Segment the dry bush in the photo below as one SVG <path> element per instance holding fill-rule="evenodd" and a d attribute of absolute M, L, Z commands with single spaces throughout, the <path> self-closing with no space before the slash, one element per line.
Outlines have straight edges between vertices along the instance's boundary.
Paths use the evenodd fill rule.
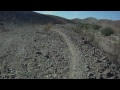
<path fill-rule="evenodd" d="M 109 35 L 114 34 L 114 32 L 112 28 L 108 27 L 104 28 L 102 31 L 101 29 L 101 33 L 105 36 L 111 36 Z"/>
<path fill-rule="evenodd" d="M 54 25 L 52 23 L 48 23 L 48 24 L 44 26 L 44 30 L 47 31 L 51 30 L 49 29 Z"/>

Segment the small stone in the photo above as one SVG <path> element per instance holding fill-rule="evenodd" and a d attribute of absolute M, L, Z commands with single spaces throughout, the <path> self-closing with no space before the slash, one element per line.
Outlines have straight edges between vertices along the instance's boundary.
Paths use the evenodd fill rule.
<path fill-rule="evenodd" d="M 36 52 L 36 54 L 41 55 L 43 53 L 39 52 Z"/>
<path fill-rule="evenodd" d="M 23 65 L 22 63 L 22 68 L 27 68 L 28 66 L 28 65 L 24 63 Z"/>
<path fill-rule="evenodd" d="M 37 40 L 34 40 L 34 42 L 37 42 Z"/>
<path fill-rule="evenodd" d="M 48 79 L 49 77 L 49 75 L 44 76 Z"/>
<path fill-rule="evenodd" d="M 108 59 L 106 57 L 102 57 L 102 60 Z"/>
<path fill-rule="evenodd" d="M 45 56 L 48 60 L 50 58 L 49 53 Z"/>
<path fill-rule="evenodd" d="M 57 74 L 55 74 L 51 75 L 55 78 L 57 77 Z"/>
<path fill-rule="evenodd" d="M 88 44 L 88 41 L 85 41 L 82 43 L 87 44 Z"/>
<path fill-rule="evenodd" d="M 108 74 L 107 72 L 107 77 L 110 78 L 114 76 L 110 71 Z"/>
<path fill-rule="evenodd" d="M 104 79 L 104 76 L 103 78 L 102 74 L 97 78 L 100 79 Z"/>
<path fill-rule="evenodd" d="M 90 71 L 90 67 L 87 65 L 85 66 L 86 72 Z"/>
<path fill-rule="evenodd" d="M 85 38 L 81 37 L 82 40 L 85 40 L 83 39 Z"/>
<path fill-rule="evenodd" d="M 28 60 L 29 59 L 25 57 L 24 60 Z"/>
<path fill-rule="evenodd" d="M 91 72 L 89 72 L 87 76 L 90 78 L 94 76 L 95 75 Z"/>
<path fill-rule="evenodd" d="M 115 79 L 119 79 L 119 77 L 117 76 L 115 76 Z"/>
<path fill-rule="evenodd" d="M 16 75 L 11 75 L 11 79 L 15 79 Z"/>

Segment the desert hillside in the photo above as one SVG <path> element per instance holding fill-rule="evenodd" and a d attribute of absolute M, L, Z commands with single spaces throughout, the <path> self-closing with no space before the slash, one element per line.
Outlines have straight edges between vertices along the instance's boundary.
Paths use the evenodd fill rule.
<path fill-rule="evenodd" d="M 0 11 L 0 21 L 3 22 L 9 23 L 13 23 L 16 24 L 14 23 L 21 24 L 22 23 L 27 24 L 25 23 L 30 24 L 45 24 L 49 23 L 58 24 L 73 23 L 73 22 L 64 18 L 59 17 L 55 16 L 53 17 L 49 15 L 38 14 L 38 13 L 30 11 Z"/>
<path fill-rule="evenodd" d="M 119 79 L 120 77 L 120 68 L 119 64 L 115 61 L 111 60 L 104 51 L 95 45 L 89 40 L 75 30 L 78 30 L 77 26 L 74 22 L 60 17 L 48 15 L 45 15 L 32 12 L 22 11 L 0 11 L 0 65 L 0 79 Z"/>
<path fill-rule="evenodd" d="M 78 19 L 78 18 L 71 20 L 74 21 L 76 23 L 90 23 L 90 24 L 94 23 L 100 25 L 104 27 L 110 27 L 114 29 L 117 35 L 120 35 L 120 20 L 113 20 L 103 19 L 99 19 L 99 20 L 95 18 L 89 17 L 91 18 L 82 19 Z"/>

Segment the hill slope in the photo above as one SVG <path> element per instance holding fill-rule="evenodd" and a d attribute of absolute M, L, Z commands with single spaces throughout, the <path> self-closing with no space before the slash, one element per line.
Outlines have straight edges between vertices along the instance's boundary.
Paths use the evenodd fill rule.
<path fill-rule="evenodd" d="M 98 24 L 104 26 L 110 26 L 120 28 L 120 20 L 112 21 L 114 20 L 102 19 L 98 20 L 95 18 L 89 17 L 91 18 L 81 19 L 75 19 L 71 20 L 74 21 L 76 23 L 93 23 Z"/>
<path fill-rule="evenodd" d="M 30 24 L 28 23 L 35 24 L 33 23 L 44 24 L 50 23 L 57 24 L 61 24 L 70 23 L 74 23 L 72 21 L 59 17 L 52 16 L 48 15 L 45 15 L 30 11 L 0 11 L 0 22 L 14 23 L 15 25 L 15 23 L 19 24 L 24 23 L 25 24 L 26 23 Z"/>
<path fill-rule="evenodd" d="M 74 21 L 76 23 L 90 23 L 90 24 L 94 23 L 100 25 L 104 27 L 110 27 L 114 29 L 116 34 L 119 35 L 120 33 L 120 20 L 112 21 L 114 20 L 102 19 L 98 20 L 95 18 L 89 17 L 91 18 L 81 19 L 75 19 L 71 20 Z"/>

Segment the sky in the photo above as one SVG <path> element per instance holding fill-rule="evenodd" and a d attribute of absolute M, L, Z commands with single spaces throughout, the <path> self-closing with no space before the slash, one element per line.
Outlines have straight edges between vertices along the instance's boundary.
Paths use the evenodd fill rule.
<path fill-rule="evenodd" d="M 44 14 L 48 14 L 52 15 L 59 16 L 69 19 L 79 18 L 82 19 L 90 17 L 93 17 L 99 19 L 105 19 L 116 20 L 120 20 L 120 11 L 34 11 L 36 12 Z"/>

